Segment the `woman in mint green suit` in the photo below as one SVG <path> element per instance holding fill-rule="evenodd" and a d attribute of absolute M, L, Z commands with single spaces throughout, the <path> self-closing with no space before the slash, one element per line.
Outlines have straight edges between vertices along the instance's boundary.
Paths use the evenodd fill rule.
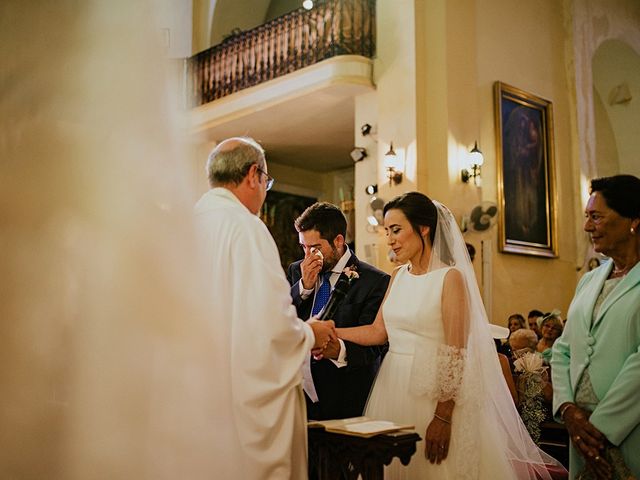
<path fill-rule="evenodd" d="M 553 411 L 557 419 L 565 423 L 571 439 L 570 464 L 570 478 L 627 478 L 631 475 L 640 476 L 640 179 L 630 175 L 612 176 L 591 181 L 591 195 L 586 206 L 584 230 L 589 234 L 595 251 L 611 258 L 598 268 L 584 275 L 579 283 L 568 313 L 564 334 L 554 343 L 551 362 L 554 393 Z"/>

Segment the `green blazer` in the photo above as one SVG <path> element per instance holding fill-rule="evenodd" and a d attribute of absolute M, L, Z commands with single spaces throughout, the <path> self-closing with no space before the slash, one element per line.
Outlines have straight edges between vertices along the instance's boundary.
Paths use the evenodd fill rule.
<path fill-rule="evenodd" d="M 636 476 L 640 476 L 640 274 L 640 262 L 614 288 L 601 306 L 598 316 L 591 325 L 593 308 L 603 286 L 613 267 L 613 263 L 610 259 L 598 268 L 584 275 L 578 285 L 568 312 L 566 325 L 562 335 L 553 346 L 551 363 L 554 395 L 553 410 L 557 418 L 559 406 L 568 401 L 573 402 L 575 389 L 585 367 L 589 366 L 590 379 L 595 392 L 600 401 L 590 417 L 591 423 L 603 433 L 611 443 L 620 447 L 626 462 Z M 582 466 L 582 459 L 572 446 L 570 454 L 570 470 L 572 479 Z"/>

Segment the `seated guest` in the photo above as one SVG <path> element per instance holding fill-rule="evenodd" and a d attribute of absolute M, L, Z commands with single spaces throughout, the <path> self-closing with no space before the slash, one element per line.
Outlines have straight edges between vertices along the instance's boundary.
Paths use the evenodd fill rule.
<path fill-rule="evenodd" d="M 506 327 L 490 324 L 490 329 L 496 345 L 497 353 L 501 368 L 504 377 L 510 393 L 515 405 L 518 405 L 518 400 L 517 391 L 514 380 L 509 359 L 506 355 L 499 352 L 499 349 L 501 345 L 501 340 L 507 338 L 510 332 Z"/>
<path fill-rule="evenodd" d="M 525 319 L 521 314 L 517 313 L 509 316 L 508 321 L 508 327 L 511 333 L 519 329 L 526 328 Z"/>
<path fill-rule="evenodd" d="M 514 368 L 513 363 L 517 359 L 522 357 L 528 353 L 534 353 L 540 355 L 537 351 L 538 340 L 537 337 L 533 331 L 528 329 L 520 329 L 511 333 L 509 341 L 513 353 L 510 360 L 515 379 L 515 384 L 519 383 L 519 377 Z M 547 374 L 543 375 L 544 384 L 542 390 L 544 400 L 549 404 L 552 400 L 552 387 Z M 519 393 L 518 397 L 522 402 L 523 398 L 523 395 Z"/>
<path fill-rule="evenodd" d="M 544 316 L 544 314 L 542 311 L 534 309 L 529 312 L 527 321 L 530 329 L 534 331 L 539 338 L 541 338 L 541 333 L 538 324 L 538 319 Z"/>
<path fill-rule="evenodd" d="M 511 334 L 517 330 L 525 328 L 525 321 L 523 316 L 517 313 L 509 316 L 507 323 L 509 331 L 509 336 L 502 342 L 502 346 L 499 348 L 499 352 L 505 355 L 510 359 L 512 355 L 512 349 L 509 341 Z"/>
<path fill-rule="evenodd" d="M 540 325 L 541 335 L 542 335 L 537 345 L 536 349 L 542 356 L 545 363 L 549 365 L 551 357 L 551 348 L 556 340 L 562 334 L 563 328 L 563 323 L 559 316 L 552 312 L 552 313 L 545 315 L 542 320 Z"/>
<path fill-rule="evenodd" d="M 527 353 L 536 351 L 538 341 L 537 337 L 533 331 L 523 328 L 512 332 L 509 337 L 509 343 L 512 353 L 513 359 L 517 359 Z"/>

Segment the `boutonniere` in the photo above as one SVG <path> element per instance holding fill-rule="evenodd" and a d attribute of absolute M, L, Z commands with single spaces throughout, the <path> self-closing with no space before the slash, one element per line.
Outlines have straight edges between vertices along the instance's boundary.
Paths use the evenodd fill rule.
<path fill-rule="evenodd" d="M 350 282 L 359 278 L 359 275 L 355 267 L 351 266 L 352 267 L 346 267 L 344 268 L 342 273 L 346 276 L 349 281 Z"/>

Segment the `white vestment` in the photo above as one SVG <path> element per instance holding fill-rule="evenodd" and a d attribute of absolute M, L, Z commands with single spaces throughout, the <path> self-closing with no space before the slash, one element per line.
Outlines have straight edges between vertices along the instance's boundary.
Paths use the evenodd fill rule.
<path fill-rule="evenodd" d="M 315 343 L 312 329 L 297 317 L 290 296 L 290 287 L 281 266 L 275 243 L 264 223 L 253 214 L 226 188 L 214 188 L 203 195 L 195 207 L 196 220 L 203 245 L 201 256 L 207 275 L 212 307 L 211 325 L 216 341 L 212 348 L 217 349 L 224 364 L 211 365 L 211 375 L 219 388 L 216 406 L 220 419 L 231 419 L 231 429 L 224 429 L 222 420 L 219 435 L 224 436 L 225 448 L 212 452 L 220 466 L 219 478 L 256 479 L 296 479 L 307 478 L 306 408 L 301 387 L 301 366 Z"/>

